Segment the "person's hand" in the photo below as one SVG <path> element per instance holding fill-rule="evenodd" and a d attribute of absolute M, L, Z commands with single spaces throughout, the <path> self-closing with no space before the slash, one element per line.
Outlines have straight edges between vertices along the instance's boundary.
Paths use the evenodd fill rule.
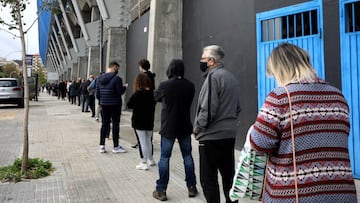
<path fill-rule="evenodd" d="M 128 83 L 124 83 L 123 86 L 127 88 L 128 87 Z"/>

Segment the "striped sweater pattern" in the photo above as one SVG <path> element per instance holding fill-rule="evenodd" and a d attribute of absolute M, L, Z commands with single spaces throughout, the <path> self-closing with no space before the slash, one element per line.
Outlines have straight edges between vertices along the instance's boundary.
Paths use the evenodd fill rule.
<path fill-rule="evenodd" d="M 287 85 L 291 98 L 293 115 L 297 172 L 299 202 L 334 202 L 351 203 L 356 202 L 356 190 L 351 169 L 348 151 L 348 137 L 350 128 L 349 119 L 349 108 L 345 99 L 338 89 L 327 84 L 323 80 L 315 83 L 297 83 Z M 287 202 L 295 202 L 295 192 L 292 151 L 290 116 L 288 97 L 284 87 L 277 87 L 267 96 L 264 104 L 259 112 L 251 134 L 250 141 L 254 149 L 270 154 L 267 166 L 264 201 L 278 203 Z"/>

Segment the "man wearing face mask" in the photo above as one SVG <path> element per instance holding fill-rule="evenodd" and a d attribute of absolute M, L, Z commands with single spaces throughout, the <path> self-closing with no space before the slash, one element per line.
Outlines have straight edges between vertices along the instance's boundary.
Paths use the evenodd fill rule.
<path fill-rule="evenodd" d="M 128 85 L 127 83 L 123 84 L 122 78 L 118 76 L 118 73 L 120 66 L 117 62 L 111 62 L 108 67 L 105 74 L 103 74 L 97 78 L 96 89 L 96 95 L 99 101 L 100 107 L 102 110 L 102 124 L 100 132 L 100 142 L 99 153 L 106 153 L 105 146 L 105 140 L 110 130 L 110 123 L 112 123 L 112 129 L 113 145 L 114 147 L 112 151 L 114 153 L 123 153 L 128 152 L 123 147 L 119 145 L 119 128 L 122 104 L 122 100 L 121 96 L 125 93 Z"/>
<path fill-rule="evenodd" d="M 200 68 L 204 73 L 206 78 L 199 94 L 196 115 L 194 122 L 194 126 L 193 133 L 199 142 L 200 168 L 200 180 L 204 195 L 208 203 L 220 203 L 220 196 L 218 180 L 218 170 L 222 177 L 222 181 L 225 198 L 227 203 L 231 202 L 229 195 L 229 191 L 232 185 L 233 176 L 235 171 L 234 167 L 234 147 L 237 128 L 237 119 L 240 111 L 239 94 L 239 85 L 237 80 L 234 75 L 225 69 L 223 64 L 224 52 L 220 46 L 214 45 L 204 47 L 200 63 Z"/>

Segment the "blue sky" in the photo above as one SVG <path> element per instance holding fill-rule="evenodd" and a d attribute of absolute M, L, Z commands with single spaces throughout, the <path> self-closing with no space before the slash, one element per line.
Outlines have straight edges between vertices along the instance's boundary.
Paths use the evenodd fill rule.
<path fill-rule="evenodd" d="M 6 26 L 0 25 L 0 57 L 11 59 L 21 59 L 21 43 L 19 38 L 15 37 L 11 34 L 4 30 L 7 30 Z M 27 52 L 27 54 L 39 54 L 38 41 L 38 23 L 36 22 L 25 36 L 25 40 Z M 26 23 L 25 30 L 29 29 L 28 28 L 37 17 L 36 12 L 37 14 L 37 1 L 31 0 L 24 13 L 23 21 Z M 10 23 L 11 17 L 9 13 L 9 9 L 1 7 L 0 10 L 0 18 Z M 10 31 L 18 36 L 19 36 L 19 32 L 16 30 Z"/>

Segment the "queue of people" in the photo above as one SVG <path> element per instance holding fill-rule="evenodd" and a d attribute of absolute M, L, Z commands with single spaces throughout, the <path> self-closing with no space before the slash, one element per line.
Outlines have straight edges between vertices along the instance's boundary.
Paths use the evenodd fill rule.
<path fill-rule="evenodd" d="M 73 81 L 71 80 L 67 81 L 63 81 L 63 80 L 58 83 L 51 83 L 53 84 L 48 83 L 42 87 L 44 92 L 46 88 L 47 93 L 53 96 L 57 96 L 59 100 L 67 100 L 70 104 L 80 106 L 82 112 L 91 112 L 91 117 L 95 117 L 96 120 L 99 121 L 99 112 L 96 106 L 97 106 L 95 100 L 96 100 L 95 95 L 95 75 L 90 74 L 87 79 L 79 78 Z"/>
<path fill-rule="evenodd" d="M 301 202 L 357 202 L 356 191 L 350 165 L 347 141 L 350 126 L 348 105 L 340 90 L 328 84 L 317 76 L 311 65 L 308 54 L 302 49 L 292 44 L 284 43 L 275 48 L 268 60 L 266 69 L 269 76 L 274 76 L 279 86 L 270 92 L 258 114 L 251 131 L 250 139 L 252 147 L 260 152 L 269 154 L 263 192 L 264 202 L 295 202 L 296 197 Z M 171 60 L 166 72 L 168 79 L 162 82 L 156 89 L 154 80 L 155 74 L 150 71 L 150 63 L 145 59 L 139 61 L 139 73 L 135 79 L 132 95 L 126 103 L 127 108 L 132 109 L 132 126 L 138 141 L 139 155 L 139 164 L 134 168 L 145 171 L 152 167 L 158 166 L 159 177 L 155 183 L 154 198 L 163 201 L 167 200 L 167 188 L 170 176 L 170 160 L 175 140 L 179 144 L 183 160 L 188 197 L 194 197 L 198 194 L 195 168 L 192 153 L 192 135 L 198 141 L 200 186 L 208 203 L 219 203 L 221 195 L 218 180 L 220 174 L 223 194 L 227 203 L 232 202 L 229 195 L 235 173 L 235 163 L 234 150 L 240 112 L 239 83 L 234 75 L 224 67 L 225 52 L 219 45 L 211 45 L 203 48 L 199 66 L 204 75 L 204 80 L 198 96 L 194 121 L 191 122 L 191 107 L 195 94 L 195 85 L 184 77 L 186 68 L 182 60 L 178 59 Z M 122 104 L 122 96 L 127 89 L 127 85 L 118 74 L 120 66 L 117 62 L 111 62 L 105 73 L 95 79 L 92 75 L 83 83 L 72 82 L 67 86 L 71 103 L 76 104 L 76 91 L 83 95 L 82 108 L 84 112 L 88 111 L 87 105 L 91 105 L 92 116 L 102 115 L 99 148 L 100 153 L 106 152 L 105 139 L 111 130 L 113 141 L 112 153 L 124 153 L 128 151 L 119 144 L 119 127 Z M 160 156 L 157 164 L 153 156 L 153 138 L 154 118 L 156 103 L 161 103 Z M 288 88 L 293 111 L 296 116 L 294 120 L 295 153 L 297 156 L 295 160 L 291 159 L 290 122 L 289 103 L 285 88 Z M 301 176 L 295 174 L 292 162 L 297 162 L 296 169 Z M 294 187 L 295 182 L 299 189 Z"/>

